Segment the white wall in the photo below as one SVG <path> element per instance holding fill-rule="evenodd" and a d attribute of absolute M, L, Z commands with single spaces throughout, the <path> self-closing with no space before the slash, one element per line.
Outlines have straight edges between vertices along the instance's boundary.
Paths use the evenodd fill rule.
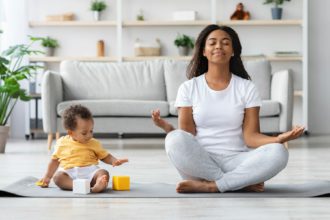
<path fill-rule="evenodd" d="M 310 46 L 309 97 L 309 132 L 314 133 L 330 133 L 329 114 L 330 101 L 317 99 L 325 94 L 330 93 L 328 68 L 329 62 L 327 39 L 329 39 L 329 31 L 326 27 L 330 24 L 329 19 L 320 14 L 329 14 L 326 10 L 330 5 L 330 1 L 324 0 L 310 0 L 309 18 L 310 22 L 310 34 L 309 42 Z M 70 27 L 44 27 L 31 29 L 29 33 L 38 36 L 44 36 L 49 35 L 60 40 L 61 46 L 58 51 L 58 55 L 75 56 L 95 56 L 95 44 L 97 40 L 104 39 L 107 47 L 106 56 L 116 56 L 116 31 L 115 27 L 102 28 L 98 27 L 84 28 Z M 276 50 L 295 50 L 302 52 L 301 43 L 302 45 L 301 30 L 297 27 L 280 27 L 276 28 L 260 27 L 253 30 L 248 27 L 235 27 L 241 38 L 243 46 L 243 54 L 256 54 L 265 53 L 270 54 Z M 165 2 L 161 1 L 157 4 L 150 4 L 152 0 L 123 0 L 123 20 L 133 20 L 141 7 L 144 11 L 145 19 L 171 20 L 171 11 L 183 9 L 199 10 L 199 18 L 205 20 L 210 19 L 210 1 L 206 1 L 202 5 L 200 0 L 185 0 L 179 1 L 169 0 Z M 165 55 L 173 55 L 177 52 L 173 42 L 177 32 L 186 33 L 196 37 L 202 27 L 185 28 L 181 27 L 168 27 L 160 28 L 150 27 L 139 28 L 135 27 L 131 28 L 126 27 L 123 31 L 123 56 L 132 56 L 134 40 L 138 37 L 146 41 L 151 41 L 159 36 L 165 46 L 163 51 Z M 43 20 L 46 15 L 73 11 L 79 20 L 92 20 L 92 15 L 88 9 L 90 1 L 80 0 L 60 0 L 56 1 L 48 0 L 28 0 L 28 20 Z M 260 19 L 270 19 L 270 6 L 254 0 L 244 0 L 243 2 L 253 18 Z M 291 63 L 276 63 L 272 65 L 274 70 L 289 68 L 293 69 L 295 81 L 295 89 L 301 89 L 302 85 L 301 80 L 301 65 L 296 61 Z M 285 4 L 284 18 L 301 19 L 301 9 L 302 0 L 295 0 Z M 219 11 L 217 19 L 226 19 L 231 14 L 239 0 L 226 1 L 217 1 Z M 116 16 L 116 0 L 107 1 L 109 6 L 104 19 L 114 20 Z M 295 123 L 300 125 L 301 113 L 297 107 L 295 114 Z M 13 132 L 14 136 L 24 136 L 21 129 Z M 24 111 L 23 106 L 19 106 L 18 112 Z M 300 100 L 296 98 L 296 104 L 300 105 Z M 185 5 L 190 5 L 189 9 Z M 279 39 L 275 41 L 270 39 Z M 17 123 L 21 125 L 22 121 Z"/>
<path fill-rule="evenodd" d="M 326 0 L 311 0 L 309 6 L 309 61 L 309 124 L 311 133 L 323 133 L 330 134 L 330 40 L 330 15 L 329 11 L 330 7 L 330 1 Z"/>

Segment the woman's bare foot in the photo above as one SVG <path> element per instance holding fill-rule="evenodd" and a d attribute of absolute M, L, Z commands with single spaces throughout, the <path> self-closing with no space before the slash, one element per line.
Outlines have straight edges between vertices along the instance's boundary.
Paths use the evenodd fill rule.
<path fill-rule="evenodd" d="M 157 110 L 153 110 L 152 113 L 152 119 L 155 125 L 161 128 L 167 133 L 168 133 L 173 130 L 174 130 L 174 127 L 166 121 L 160 117 L 160 111 L 158 108 Z"/>
<path fill-rule="evenodd" d="M 91 188 L 91 192 L 96 193 L 98 193 L 106 189 L 108 185 L 108 179 L 107 175 L 104 175 L 100 176 L 100 177 L 96 179 L 96 181 L 95 185 Z"/>
<path fill-rule="evenodd" d="M 253 192 L 264 192 L 264 183 L 260 183 L 258 184 L 257 184 L 245 187 L 246 188 L 243 188 L 244 191 Z"/>
<path fill-rule="evenodd" d="M 197 192 L 206 193 L 214 193 L 219 192 L 219 191 L 215 182 L 213 181 L 203 181 L 189 180 L 185 180 L 179 183 L 178 184 L 176 190 L 179 193 L 199 193 Z"/>

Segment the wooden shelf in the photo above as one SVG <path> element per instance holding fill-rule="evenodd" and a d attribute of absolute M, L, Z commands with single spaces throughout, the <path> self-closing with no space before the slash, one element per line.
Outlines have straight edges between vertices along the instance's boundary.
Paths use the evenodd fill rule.
<path fill-rule="evenodd" d="M 32 62 L 60 62 L 64 60 L 73 60 L 82 61 L 99 62 L 114 62 L 118 61 L 118 58 L 116 57 L 29 57 L 29 61 Z"/>
<path fill-rule="evenodd" d="M 119 57 L 64 57 L 43 57 L 39 56 L 41 57 L 30 57 L 29 60 L 31 62 L 54 62 L 54 63 L 63 61 L 64 60 L 90 61 L 91 62 L 115 62 L 119 61 Z M 141 61 L 148 60 L 165 59 L 180 60 L 184 60 L 188 61 L 191 60 L 191 56 L 125 56 L 124 58 L 123 56 L 123 61 Z M 269 56 L 242 56 L 243 61 L 250 60 L 260 59 L 264 58 L 270 61 L 275 62 L 277 61 L 282 62 L 298 61 L 302 61 L 302 57 L 300 56 L 285 57 Z"/>
<path fill-rule="evenodd" d="M 220 21 L 216 23 L 220 25 L 237 26 L 289 26 L 302 25 L 302 20 L 243 20 L 230 20 L 226 21 Z M 141 26 L 204 26 L 208 25 L 213 22 L 205 20 L 185 21 L 174 21 L 168 20 L 160 21 L 155 20 L 153 21 L 123 21 L 122 25 L 125 27 L 136 26 L 136 27 Z M 28 23 L 30 27 L 61 26 L 75 26 L 79 27 L 90 26 L 116 26 L 118 22 L 114 21 L 32 21 Z"/>
<path fill-rule="evenodd" d="M 303 91 L 301 90 L 297 90 L 295 91 L 294 92 L 294 96 L 301 97 L 303 97 Z"/>
<path fill-rule="evenodd" d="M 44 132 L 42 128 L 30 128 L 30 132 L 36 134 L 44 134 Z"/>
<path fill-rule="evenodd" d="M 228 21 L 221 21 L 216 24 L 222 25 L 235 26 L 291 26 L 302 25 L 302 20 L 230 20 Z"/>
<path fill-rule="evenodd" d="M 164 59 L 183 60 L 187 60 L 187 61 L 191 60 L 192 57 L 190 56 L 137 56 L 139 57 L 133 56 L 129 56 L 131 57 L 123 57 L 123 61 L 140 61 L 147 60 Z M 292 61 L 302 61 L 302 57 L 301 56 L 287 57 L 266 56 L 242 56 L 243 61 L 250 60 L 260 59 L 264 58 L 270 61 L 281 61 L 285 62 Z"/>
<path fill-rule="evenodd" d="M 72 26 L 81 27 L 85 27 L 96 26 L 94 27 L 103 26 L 114 26 L 114 28 L 117 24 L 116 21 L 33 21 L 29 22 L 29 24 L 30 27 L 38 27 L 63 26 L 67 26 L 74 27 Z"/>
<path fill-rule="evenodd" d="M 191 60 L 191 56 L 131 56 L 129 57 L 123 57 L 123 61 L 139 61 L 150 60 L 165 59 L 180 60 L 184 60 L 188 61 Z"/>
<path fill-rule="evenodd" d="M 205 26 L 211 24 L 211 22 L 210 21 L 200 20 L 196 20 L 194 21 L 124 21 L 123 24 L 124 27 L 135 26 L 175 26 Z"/>
<path fill-rule="evenodd" d="M 29 97 L 36 99 L 41 98 L 41 94 L 39 93 L 32 93 L 28 95 L 31 96 Z"/>
<path fill-rule="evenodd" d="M 282 61 L 286 62 L 287 61 L 302 61 L 302 56 L 266 56 L 267 60 L 275 62 L 278 61 Z"/>

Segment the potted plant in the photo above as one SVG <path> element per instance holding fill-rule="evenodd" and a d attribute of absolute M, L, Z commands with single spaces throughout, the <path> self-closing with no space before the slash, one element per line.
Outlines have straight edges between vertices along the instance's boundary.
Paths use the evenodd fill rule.
<path fill-rule="evenodd" d="M 139 12 L 136 17 L 136 20 L 140 21 L 144 21 L 144 19 L 143 10 L 141 9 L 140 8 Z"/>
<path fill-rule="evenodd" d="M 91 3 L 90 10 L 94 12 L 94 20 L 99 21 L 101 18 L 101 12 L 105 10 L 107 7 L 106 3 L 104 1 L 100 0 L 93 0 Z"/>
<path fill-rule="evenodd" d="M 32 38 L 35 40 L 41 40 L 41 45 L 46 48 L 45 55 L 48 56 L 54 56 L 55 50 L 58 46 L 59 47 L 58 41 L 55 39 L 51 38 L 47 36 L 48 37 L 42 38 Z"/>
<path fill-rule="evenodd" d="M 27 94 L 26 90 L 22 89 L 20 85 L 20 81 L 24 80 L 29 78 L 33 72 L 37 70 L 40 66 L 30 64 L 22 65 L 22 61 L 25 56 L 33 54 L 39 54 L 43 52 L 30 49 L 32 44 L 37 39 L 30 38 L 32 42 L 28 45 L 22 44 L 10 47 L 1 54 L 0 59 L 0 153 L 4 153 L 9 130 L 9 126 L 7 124 L 9 118 L 18 100 L 24 101 L 28 101 L 31 99 Z"/>
<path fill-rule="evenodd" d="M 178 34 L 175 40 L 174 39 L 174 43 L 178 48 L 180 57 L 181 56 L 187 56 L 189 54 L 189 50 L 193 48 L 194 47 L 193 38 L 190 37 L 184 34 Z"/>
<path fill-rule="evenodd" d="M 281 5 L 285 2 L 283 1 L 291 1 L 289 0 L 265 0 L 264 4 L 274 4 L 275 7 L 271 8 L 272 15 L 272 19 L 276 20 L 280 20 L 282 17 L 282 13 L 283 9 L 279 7 Z"/>

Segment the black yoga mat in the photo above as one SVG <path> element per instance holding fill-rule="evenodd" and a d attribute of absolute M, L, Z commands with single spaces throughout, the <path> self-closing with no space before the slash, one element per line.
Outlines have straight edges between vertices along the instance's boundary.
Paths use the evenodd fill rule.
<path fill-rule="evenodd" d="M 0 190 L 0 197 L 19 197 L 42 198 L 280 198 L 313 197 L 330 197 L 330 181 L 313 181 L 302 184 L 265 184 L 265 191 L 261 193 L 240 191 L 221 193 L 188 193 L 180 194 L 175 191 L 175 185 L 163 183 L 131 183 L 131 187 L 130 191 L 116 191 L 111 189 L 110 187 L 105 191 L 101 193 L 94 193 L 83 195 L 79 194 L 75 194 L 71 191 L 67 191 L 61 190 L 53 184 L 48 188 L 41 188 L 35 185 L 37 178 L 33 177 L 26 177 Z"/>

